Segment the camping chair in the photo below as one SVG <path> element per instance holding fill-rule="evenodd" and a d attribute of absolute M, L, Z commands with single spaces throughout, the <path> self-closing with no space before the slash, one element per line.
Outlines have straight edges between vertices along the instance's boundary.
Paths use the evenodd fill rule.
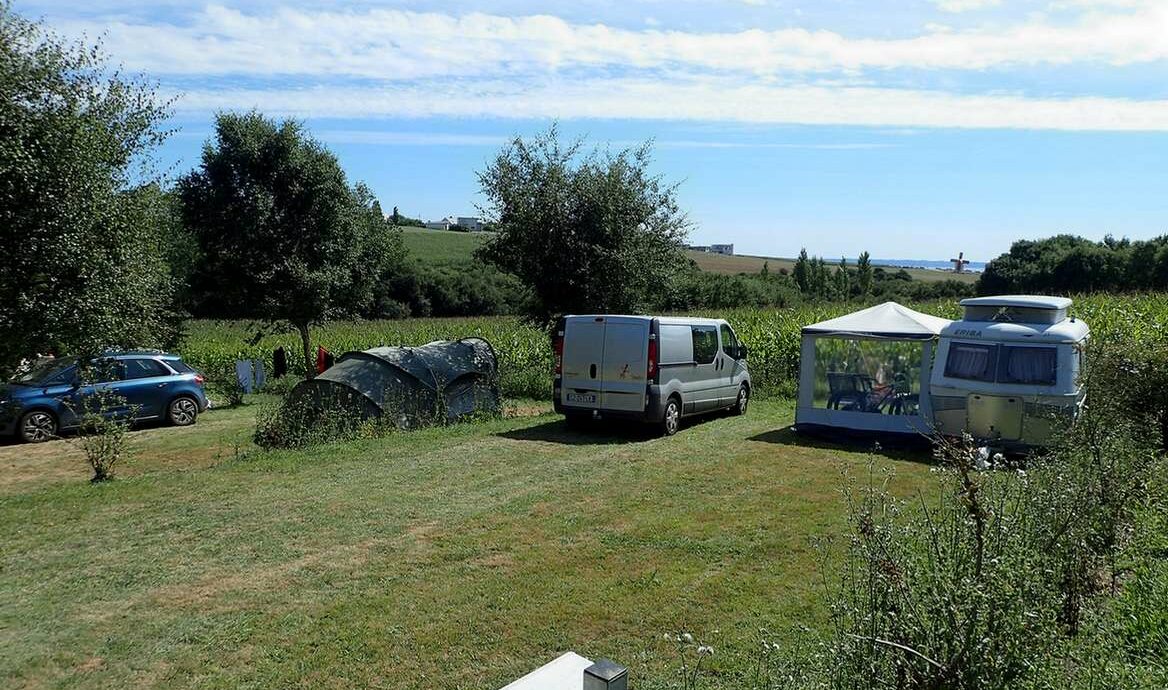
<path fill-rule="evenodd" d="M 830 393 L 827 405 L 828 409 L 862 411 L 867 411 L 867 405 L 869 394 L 872 390 L 871 379 L 864 375 L 846 372 L 827 372 Z"/>

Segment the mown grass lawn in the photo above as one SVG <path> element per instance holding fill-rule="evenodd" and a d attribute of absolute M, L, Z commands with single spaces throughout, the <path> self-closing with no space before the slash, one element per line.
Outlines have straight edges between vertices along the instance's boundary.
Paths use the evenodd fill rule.
<path fill-rule="evenodd" d="M 192 429 L 149 429 L 134 434 L 140 457 L 113 482 L 90 486 L 82 462 L 66 443 L 0 447 L 0 687 L 288 687 L 497 688 L 566 650 L 625 662 L 639 688 L 667 687 L 675 662 L 662 632 L 687 629 L 717 648 L 710 687 L 739 687 L 760 628 L 822 623 L 813 537 L 842 527 L 841 465 L 866 473 L 869 454 L 808 443 L 783 430 L 792 420 L 789 402 L 758 402 L 747 417 L 710 419 L 663 440 L 629 429 L 578 435 L 548 413 L 404 434 L 301 452 L 261 453 L 246 446 L 256 406 L 210 412 Z M 907 495 L 927 481 L 929 466 L 913 456 L 878 456 L 875 463 L 895 470 L 894 491 Z"/>

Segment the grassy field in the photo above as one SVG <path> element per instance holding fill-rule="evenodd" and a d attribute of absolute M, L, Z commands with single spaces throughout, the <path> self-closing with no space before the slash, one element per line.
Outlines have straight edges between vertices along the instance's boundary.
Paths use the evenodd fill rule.
<path fill-rule="evenodd" d="M 482 233 L 466 233 L 409 228 L 403 230 L 403 240 L 410 254 L 420 261 L 436 263 L 452 263 L 471 260 L 474 251 L 489 235 Z M 760 272 L 765 262 L 769 264 L 770 270 L 791 269 L 795 263 L 793 259 L 747 256 L 727 256 L 687 250 L 687 255 L 704 271 L 723 274 L 754 273 Z M 937 281 L 951 278 L 970 283 L 976 282 L 978 274 L 958 274 L 922 269 L 906 269 L 916 280 Z"/>
<path fill-rule="evenodd" d="M 454 263 L 472 260 L 474 252 L 490 234 L 486 233 L 467 233 L 415 228 L 404 228 L 402 232 L 404 245 L 410 254 L 418 260 L 429 263 Z"/>
<path fill-rule="evenodd" d="M 665 440 L 631 429 L 578 435 L 539 403 L 521 404 L 507 418 L 305 451 L 260 453 L 248 444 L 257 406 L 208 412 L 192 429 L 149 428 L 132 435 L 141 452 L 115 482 L 91 486 L 75 449 L 66 442 L 0 448 L 0 573 L 0 687 L 22 687 L 280 687 L 497 688 L 568 649 L 629 664 L 637 688 L 669 688 L 676 662 L 661 636 L 666 630 L 687 629 L 717 648 L 710 687 L 742 688 L 760 625 L 774 630 L 822 620 L 811 538 L 833 532 L 843 520 L 841 467 L 866 473 L 868 455 L 792 437 L 790 403 L 761 401 L 746 417 L 706 419 Z M 896 470 L 895 492 L 908 495 L 927 481 L 928 465 L 909 455 L 875 457 L 877 466 Z"/>
<path fill-rule="evenodd" d="M 765 262 L 770 270 L 775 271 L 782 269 L 792 270 L 795 263 L 794 259 L 740 255 L 730 256 L 701 252 L 687 251 L 687 255 L 695 261 L 700 269 L 708 272 L 725 274 L 756 273 L 761 271 Z M 971 284 L 976 282 L 980 274 L 974 273 L 955 274 L 950 272 L 915 268 L 906 269 L 913 279 L 928 282 L 952 279 Z M 884 267 L 893 273 L 900 269 Z M 833 265 L 838 260 L 827 259 Z"/>

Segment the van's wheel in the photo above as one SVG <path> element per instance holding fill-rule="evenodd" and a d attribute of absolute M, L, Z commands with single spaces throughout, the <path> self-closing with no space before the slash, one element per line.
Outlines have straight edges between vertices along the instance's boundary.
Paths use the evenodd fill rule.
<path fill-rule="evenodd" d="M 681 405 L 679 400 L 674 397 L 670 397 L 666 402 L 661 423 L 661 434 L 666 437 L 676 434 L 680 427 L 681 419 Z"/>
<path fill-rule="evenodd" d="M 745 415 L 747 411 L 749 403 L 749 389 L 744 385 L 740 387 L 735 404 L 731 409 L 731 413 L 736 416 Z"/>
<path fill-rule="evenodd" d="M 18 425 L 18 433 L 21 440 L 27 443 L 39 443 L 57 438 L 58 428 L 57 420 L 52 413 L 42 410 L 33 410 L 21 416 Z"/>
<path fill-rule="evenodd" d="M 168 407 L 167 414 L 168 421 L 174 426 L 187 426 L 195 423 L 198 415 L 198 405 L 194 399 L 186 396 L 180 396 L 171 401 Z"/>

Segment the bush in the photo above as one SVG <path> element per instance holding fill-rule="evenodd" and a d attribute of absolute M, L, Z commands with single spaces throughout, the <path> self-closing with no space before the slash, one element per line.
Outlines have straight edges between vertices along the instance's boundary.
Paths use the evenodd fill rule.
<path fill-rule="evenodd" d="M 113 479 L 116 466 L 131 455 L 128 434 L 133 414 L 132 409 L 125 415 L 115 416 L 113 411 L 126 407 L 127 399 L 108 393 L 100 393 L 80 399 L 83 403 L 74 411 L 79 417 L 78 437 L 75 442 L 80 448 L 93 473 L 91 483 L 98 483 Z"/>

